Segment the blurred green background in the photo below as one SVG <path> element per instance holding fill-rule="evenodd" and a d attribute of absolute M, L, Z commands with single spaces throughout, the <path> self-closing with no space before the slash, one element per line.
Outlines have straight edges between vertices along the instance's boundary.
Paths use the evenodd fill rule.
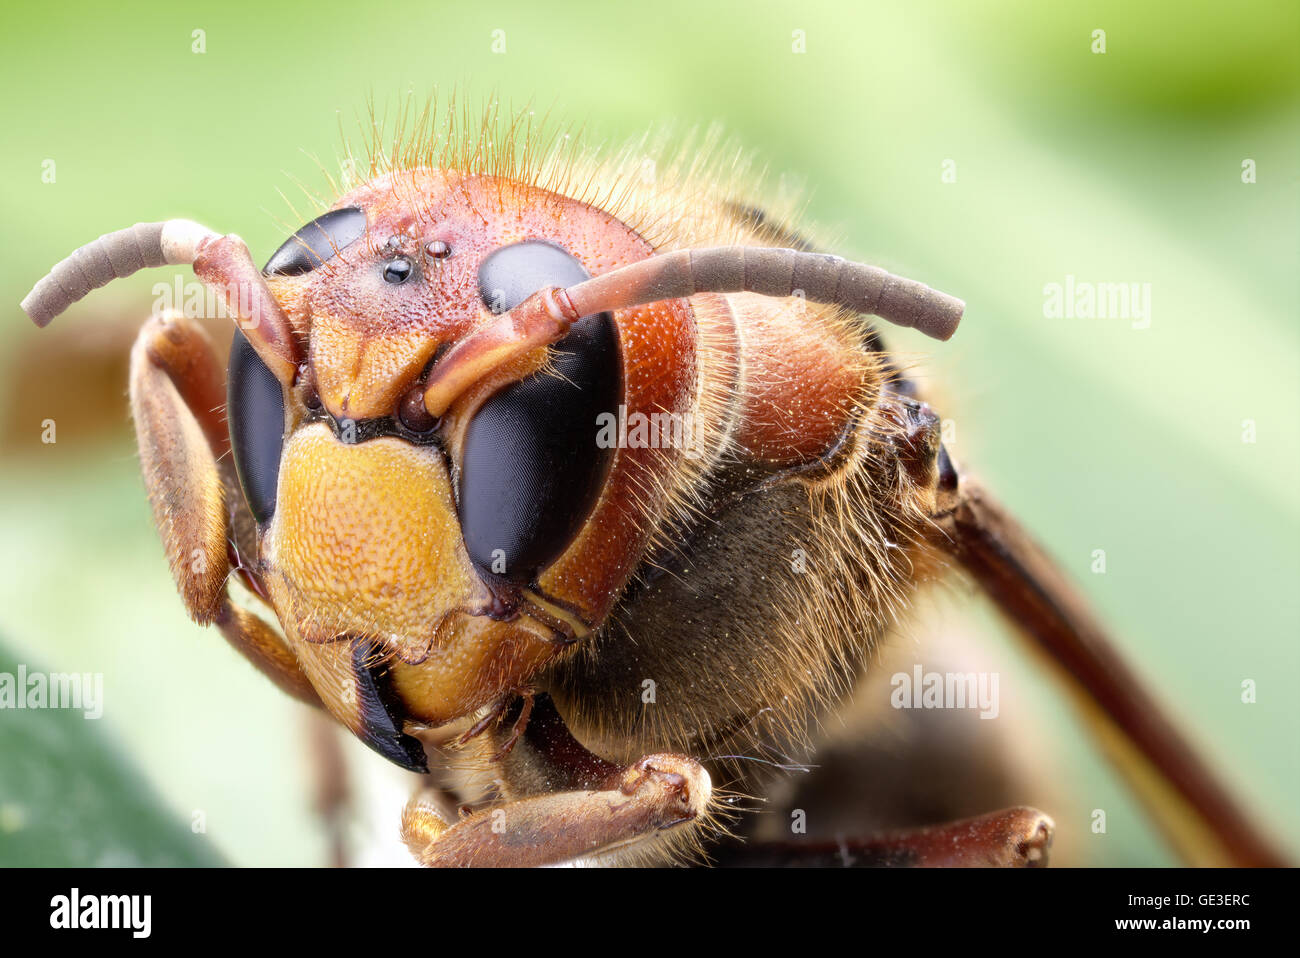
<path fill-rule="evenodd" d="M 0 714 L 0 864 L 146 860 L 280 864 L 323 863 L 328 845 L 313 811 L 312 735 L 304 715 L 223 644 L 185 619 L 149 517 L 126 414 L 124 357 L 162 271 L 107 288 L 38 334 L 16 308 L 34 279 L 82 241 L 135 222 L 183 215 L 243 236 L 260 259 L 281 243 L 295 180 L 322 186 L 314 155 L 333 166 L 342 128 L 354 133 L 367 104 L 455 88 L 465 97 L 534 105 L 582 128 L 587 141 L 616 143 L 653 125 L 721 122 L 779 176 L 807 184 L 810 219 L 844 241 L 840 251 L 921 279 L 969 301 L 962 330 L 946 345 L 895 335 L 890 341 L 920 363 L 956 433 L 951 452 L 1008 500 L 1082 584 L 1140 667 L 1289 848 L 1300 846 L 1300 709 L 1293 691 L 1300 665 L 1298 234 L 1300 219 L 1300 8 L 1294 3 L 938 3 L 818 4 L 660 2 L 652 7 L 524 2 L 369 5 L 326 2 L 268 5 L 227 0 L 219 4 L 5 5 L 0 15 L 0 89 L 4 89 L 0 174 L 0 651 L 0 662 L 105 675 L 105 716 L 93 730 L 54 713 Z M 951 629 L 973 629 L 1003 670 L 1002 692 L 1035 707 L 1063 788 L 1082 809 L 1107 808 L 1109 833 L 1080 840 L 1079 861 L 1155 865 L 1172 860 L 1043 678 L 1023 661 L 986 607 L 958 599 L 942 605 Z M 1044 318 L 1045 284 L 1150 283 L 1152 320 Z M 384 815 L 355 827 L 354 843 L 392 851 L 405 781 L 360 747 L 346 746 L 352 777 Z M 93 849 L 73 838 L 76 822 L 102 835 Z M 57 419 L 57 443 L 40 443 L 44 418 Z M 136 838 L 143 815 L 160 816 L 149 840 Z M 1106 550 L 1106 574 L 1091 573 L 1093 549 Z M 1245 679 L 1257 682 L 1257 703 L 1240 702 Z M 192 53 L 194 30 L 205 30 L 206 53 Z"/>

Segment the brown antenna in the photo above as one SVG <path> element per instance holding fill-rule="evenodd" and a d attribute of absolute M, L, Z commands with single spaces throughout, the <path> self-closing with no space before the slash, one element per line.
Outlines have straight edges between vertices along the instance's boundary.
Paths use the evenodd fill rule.
<path fill-rule="evenodd" d="M 557 341 L 583 316 L 704 293 L 752 292 L 775 297 L 801 296 L 808 300 L 875 315 L 899 326 L 915 328 L 933 338 L 946 341 L 956 329 L 965 307 L 962 301 L 879 268 L 828 255 L 781 248 L 732 246 L 683 250 L 656 255 L 566 288 L 545 288 L 457 345 L 435 366 L 425 390 L 425 405 L 432 416 L 440 416 L 463 391 L 493 368 L 534 349 Z"/>
<path fill-rule="evenodd" d="M 177 219 L 141 224 L 104 235 L 83 246 L 54 266 L 21 301 L 21 307 L 37 326 L 44 327 L 74 303 L 113 280 L 127 277 L 143 269 L 167 265 L 193 265 L 197 277 L 220 294 L 263 361 L 280 382 L 291 383 L 296 366 L 296 354 L 290 325 L 254 263 L 244 241 L 234 234 L 223 236 L 191 220 Z"/>
<path fill-rule="evenodd" d="M 104 235 L 78 249 L 57 264 L 35 286 L 21 302 L 21 307 L 37 326 L 42 327 L 93 290 L 104 286 L 115 279 L 127 277 L 145 268 L 176 264 L 192 264 L 204 242 L 217 238 L 218 234 L 192 221 L 175 219 L 162 222 L 144 223 Z"/>

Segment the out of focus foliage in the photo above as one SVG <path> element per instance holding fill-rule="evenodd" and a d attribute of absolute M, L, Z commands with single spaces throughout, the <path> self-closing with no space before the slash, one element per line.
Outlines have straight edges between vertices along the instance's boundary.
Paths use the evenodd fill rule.
<path fill-rule="evenodd" d="M 1300 721 L 1290 685 L 1300 666 L 1300 493 L 1300 327 L 1295 323 L 1300 212 L 1300 7 L 1291 3 L 770 3 L 673 0 L 647 7 L 524 2 L 414 4 L 385 9 L 327 0 L 272 5 L 233 0 L 205 5 L 4 5 L 0 12 L 0 86 L 5 90 L 0 169 L 0 629 L 21 661 L 106 674 L 105 726 L 169 811 L 141 829 L 141 793 L 88 785 L 108 764 L 98 738 L 62 743 L 67 717 L 0 714 L 0 769 L 57 768 L 83 816 L 119 844 L 23 846 L 22 857 L 203 856 L 179 822 L 205 809 L 212 845 L 237 864 L 320 862 L 324 847 L 310 813 L 310 776 L 300 712 L 212 634 L 190 625 L 172 588 L 134 463 L 123 391 L 91 370 L 117 366 L 165 271 L 138 276 L 91 298 L 37 333 L 15 306 L 31 282 L 78 243 L 136 221 L 186 215 L 247 238 L 256 256 L 267 256 L 311 207 L 296 184 L 320 191 L 346 131 L 356 139 L 369 99 L 380 107 L 454 88 L 471 103 L 494 97 L 579 125 L 589 143 L 620 142 L 654 125 L 720 122 L 768 163 L 774 183 L 807 185 L 809 214 L 843 251 L 929 282 L 969 301 L 964 325 L 947 345 L 893 335 L 951 423 L 953 456 L 985 477 L 1054 551 L 1112 624 L 1137 665 L 1195 730 L 1238 789 L 1269 814 L 1284 842 L 1300 839 Z M 1037 733 L 1081 808 L 1109 811 L 1105 836 L 1074 820 L 1089 863 L 1169 862 L 1150 826 L 1070 719 L 1055 690 L 1008 645 L 1002 625 L 978 610 L 973 625 L 1005 672 L 1002 690 L 1043 714 Z M 1044 286 L 1068 281 L 1150 284 L 1151 324 L 1044 317 Z M 21 800 L 53 815 L 54 776 Z M 954 630 L 972 619 L 956 601 L 944 607 Z M 358 780 L 381 774 L 381 759 L 363 755 Z M 45 419 L 58 421 L 58 443 L 40 442 Z M 1256 703 L 1242 704 L 1242 682 L 1255 682 Z M 1106 551 L 1106 574 L 1092 572 L 1097 549 Z M 54 739 L 54 762 L 35 759 Z"/>
<path fill-rule="evenodd" d="M 203 836 L 165 807 L 132 761 L 107 735 L 98 720 L 86 718 L 83 710 L 17 710 L 0 713 L 0 864 L 11 866 L 181 866 L 222 864 Z M 19 659 L 0 646 L 0 673 L 18 674 Z M 33 673 L 41 669 L 27 665 Z"/>

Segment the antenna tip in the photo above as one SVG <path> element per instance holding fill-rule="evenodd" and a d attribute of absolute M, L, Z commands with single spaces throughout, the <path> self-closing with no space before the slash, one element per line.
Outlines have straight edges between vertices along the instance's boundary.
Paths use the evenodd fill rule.
<path fill-rule="evenodd" d="M 933 305 L 923 315 L 916 327 L 927 335 L 941 341 L 948 341 L 956 330 L 962 318 L 966 305 L 964 301 L 935 291 Z"/>
<path fill-rule="evenodd" d="M 50 303 L 40 295 L 40 283 L 37 287 L 33 288 L 21 302 L 20 307 L 36 326 L 42 328 L 46 327 L 61 310 L 52 308 Z"/>
<path fill-rule="evenodd" d="M 898 325 L 914 328 L 932 338 L 942 341 L 948 340 L 956 330 L 965 309 L 963 301 L 917 282 L 899 277 L 889 276 L 875 309 L 876 314 Z"/>

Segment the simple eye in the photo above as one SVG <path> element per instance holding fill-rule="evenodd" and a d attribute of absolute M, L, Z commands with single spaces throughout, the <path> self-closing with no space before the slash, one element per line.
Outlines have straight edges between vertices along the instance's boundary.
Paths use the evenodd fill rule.
<path fill-rule="evenodd" d="M 328 212 L 306 224 L 293 234 L 272 256 L 264 268 L 263 273 L 273 276 L 296 276 L 312 271 L 363 235 L 366 229 L 366 214 L 358 207 L 345 207 Z"/>
<path fill-rule="evenodd" d="M 265 524 L 274 513 L 284 428 L 283 392 L 280 384 L 264 364 L 242 332 L 236 330 L 229 358 L 227 415 L 233 457 L 240 485 L 251 512 L 259 524 Z"/>
<path fill-rule="evenodd" d="M 458 513 L 467 550 L 481 572 L 516 583 L 529 583 L 567 548 L 597 500 L 613 450 L 597 446 L 598 415 L 615 411 L 621 392 L 621 369 L 616 329 L 610 313 L 583 317 L 554 348 L 554 372 L 542 372 L 502 389 L 483 404 L 467 428 L 458 488 Z M 479 269 L 480 294 L 495 312 L 508 311 L 539 289 L 549 285 L 568 286 L 588 278 L 587 270 L 563 249 L 545 242 L 529 241 L 495 250 Z"/>
<path fill-rule="evenodd" d="M 413 265 L 409 258 L 402 256 L 394 259 L 385 264 L 383 272 L 383 277 L 386 282 L 396 285 L 404 283 L 413 274 Z"/>

